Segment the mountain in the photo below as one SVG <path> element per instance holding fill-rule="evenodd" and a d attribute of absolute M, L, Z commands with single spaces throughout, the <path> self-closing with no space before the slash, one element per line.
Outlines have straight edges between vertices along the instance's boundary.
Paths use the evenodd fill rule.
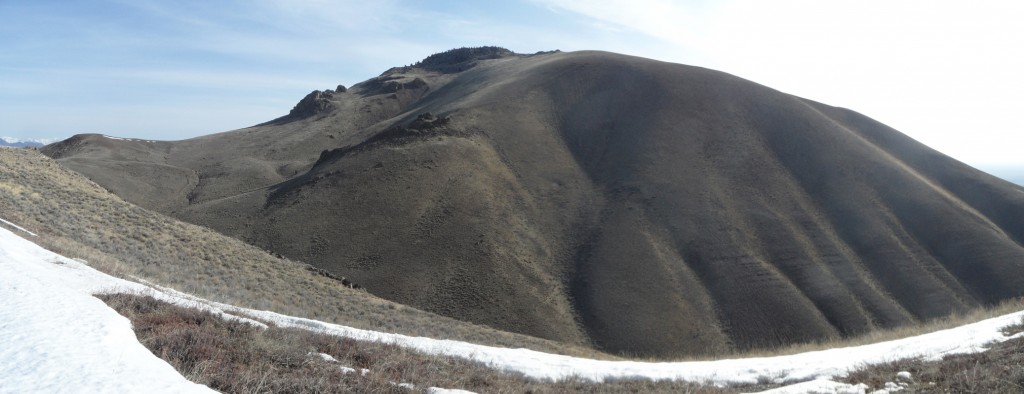
<path fill-rule="evenodd" d="M 600 358 L 609 357 L 592 350 L 500 331 L 436 315 L 381 299 L 361 290 L 347 279 L 282 257 L 203 227 L 189 224 L 129 203 L 81 175 L 65 168 L 35 150 L 0 147 L 0 226 L 29 238 L 40 246 L 82 262 L 99 271 L 166 289 L 171 288 L 210 300 L 350 326 L 417 337 L 424 336 L 506 347 L 528 347 L 534 350 Z M 9 287 L 7 279 L 18 274 L 0 269 L 0 287 Z M 33 307 L 15 304 L 30 313 Z"/>
<path fill-rule="evenodd" d="M 1024 278 L 1024 189 L 955 161 L 862 114 L 789 95 L 722 72 L 610 53 L 590 51 L 523 55 L 492 47 L 454 49 L 352 86 L 311 92 L 284 116 L 253 127 L 181 141 L 157 142 L 78 135 L 41 151 L 130 201 L 353 279 L 374 295 L 444 315 L 505 330 L 623 354 L 654 357 L 708 354 L 857 335 L 881 328 L 913 324 L 1023 295 Z"/>
<path fill-rule="evenodd" d="M 0 146 L 15 147 L 23 148 L 26 147 L 41 147 L 47 144 L 52 143 L 58 141 L 57 139 L 38 139 L 22 140 L 17 138 L 11 137 L 0 137 Z"/>

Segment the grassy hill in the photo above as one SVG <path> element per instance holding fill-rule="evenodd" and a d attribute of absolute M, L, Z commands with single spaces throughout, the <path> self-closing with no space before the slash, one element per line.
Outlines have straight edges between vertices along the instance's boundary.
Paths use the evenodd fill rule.
<path fill-rule="evenodd" d="M 127 200 L 349 278 L 376 296 L 464 321 L 620 354 L 671 358 L 848 338 L 887 328 L 913 325 L 1018 297 L 1024 292 L 1024 188 L 975 170 L 861 114 L 789 95 L 719 71 L 595 51 L 519 55 L 501 50 L 471 49 L 446 52 L 416 66 L 395 68 L 352 87 L 313 91 L 287 115 L 257 126 L 183 141 L 157 142 L 80 135 L 42 150 Z"/>
<path fill-rule="evenodd" d="M 512 347 L 528 346 L 555 352 L 603 357 L 596 352 L 465 323 L 380 299 L 366 292 L 344 286 L 339 278 L 332 278 L 308 265 L 279 257 L 208 229 L 182 222 L 128 203 L 79 174 L 66 169 L 51 159 L 32 149 L 0 148 L 0 217 L 17 224 L 39 235 L 34 241 L 65 256 L 87 260 L 92 267 L 119 276 L 140 279 L 222 302 L 375 330 Z"/>

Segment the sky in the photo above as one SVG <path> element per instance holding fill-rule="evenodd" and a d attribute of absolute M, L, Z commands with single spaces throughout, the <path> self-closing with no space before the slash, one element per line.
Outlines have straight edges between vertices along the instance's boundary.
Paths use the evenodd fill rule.
<path fill-rule="evenodd" d="M 309 91 L 353 84 L 374 77 L 391 67 L 411 64 L 431 54 L 455 47 L 497 45 L 522 53 L 550 50 L 603 50 L 724 71 L 791 94 L 861 112 L 959 160 L 981 167 L 1024 166 L 1024 77 L 1024 3 L 1011 1 L 968 2 L 891 0 L 827 1 L 520 0 L 492 1 L 338 0 L 163 1 L 151 0 L 0 0 L 0 135 L 26 139 L 67 137 L 81 132 L 150 139 L 175 140 L 246 127 L 284 115 Z"/>

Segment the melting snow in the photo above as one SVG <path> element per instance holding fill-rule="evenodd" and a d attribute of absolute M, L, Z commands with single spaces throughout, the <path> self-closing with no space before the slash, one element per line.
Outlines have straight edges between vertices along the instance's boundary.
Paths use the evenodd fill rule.
<path fill-rule="evenodd" d="M 121 286 L 137 289 L 142 286 L 106 276 L 78 262 L 49 252 L 5 229 L 0 229 L 0 296 L 3 301 L 0 314 L 0 393 L 61 392 L 182 392 L 214 392 L 207 387 L 190 382 L 138 342 L 128 320 L 91 295 L 97 292 L 114 290 Z"/>
<path fill-rule="evenodd" d="M 429 387 L 426 391 L 427 394 L 477 394 L 470 391 L 455 389 L 448 389 L 433 387 Z"/>
<path fill-rule="evenodd" d="M 322 353 L 313 353 L 311 352 L 307 355 L 312 356 L 314 356 L 318 357 L 324 361 L 329 362 L 337 362 L 339 361 L 332 356 L 328 354 Z"/>
<path fill-rule="evenodd" d="M 311 320 L 291 317 L 265 311 L 248 311 L 248 315 L 286 327 L 304 328 L 356 339 L 391 342 L 433 354 L 444 354 L 479 361 L 500 370 L 518 372 L 533 378 L 557 380 L 574 376 L 580 378 L 599 382 L 609 379 L 634 378 L 671 379 L 720 384 L 751 384 L 768 377 L 781 383 L 796 382 L 843 376 L 850 370 L 869 364 L 878 364 L 896 359 L 918 357 L 928 360 L 937 360 L 947 354 L 978 352 L 985 349 L 986 344 L 1011 339 L 1000 332 L 1000 328 L 1019 322 L 1023 313 L 1019 312 L 959 327 L 905 339 L 854 347 L 832 349 L 784 356 L 692 362 L 603 361 L 543 353 L 526 349 L 509 349 L 470 344 L 461 342 L 374 332 Z M 210 303 L 217 308 L 235 308 L 221 304 Z"/>
<path fill-rule="evenodd" d="M 0 217 L 0 222 L 4 223 L 12 227 L 28 234 L 34 237 L 38 235 L 34 233 L 13 223 L 8 221 L 1 218 Z"/>
<path fill-rule="evenodd" d="M 118 137 L 106 135 L 101 135 L 105 138 L 114 140 L 129 141 L 138 141 L 152 143 L 157 142 L 154 140 L 147 140 L 128 138 Z"/>
<path fill-rule="evenodd" d="M 342 366 L 340 368 L 343 373 L 347 374 L 356 372 L 356 369 L 350 367 L 346 367 Z M 358 373 L 362 376 L 366 376 L 365 375 L 370 372 L 370 370 L 365 368 L 360 368 Z"/>
<path fill-rule="evenodd" d="M 839 392 L 864 393 L 867 386 L 837 383 L 830 380 L 860 366 L 913 357 L 936 360 L 948 354 L 984 351 L 986 345 L 1022 335 L 1004 336 L 999 329 L 1019 322 L 1024 312 L 1014 313 L 955 328 L 904 339 L 861 346 L 826 350 L 785 356 L 691 362 L 603 361 L 543 353 L 526 349 L 512 349 L 370 331 L 264 311 L 251 310 L 213 302 L 168 289 L 112 278 L 77 261 L 54 254 L 0 227 L 0 299 L 4 299 L 0 311 L 0 392 L 111 392 L 133 392 L 146 391 L 179 392 L 208 391 L 206 387 L 190 383 L 137 342 L 128 321 L 91 295 L 106 292 L 130 292 L 150 295 L 167 302 L 208 310 L 225 318 L 263 325 L 242 315 L 284 326 L 302 328 L 355 339 L 390 342 L 429 353 L 448 355 L 481 362 L 499 370 L 517 372 L 533 378 L 557 380 L 572 377 L 599 382 L 611 379 L 637 378 L 682 380 L 720 385 L 755 383 L 766 378 L 791 385 L 767 393 Z"/>
<path fill-rule="evenodd" d="M 835 382 L 826 378 L 814 380 L 790 385 L 770 390 L 760 392 L 754 394 L 852 394 L 864 394 L 868 387 L 864 384 L 853 385 L 844 383 Z"/>

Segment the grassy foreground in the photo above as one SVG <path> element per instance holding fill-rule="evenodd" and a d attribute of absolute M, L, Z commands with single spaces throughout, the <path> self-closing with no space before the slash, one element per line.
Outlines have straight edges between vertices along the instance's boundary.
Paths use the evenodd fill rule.
<path fill-rule="evenodd" d="M 769 384 L 738 387 L 717 387 L 684 382 L 640 380 L 621 380 L 599 384 L 575 379 L 556 382 L 536 381 L 517 374 L 499 372 L 482 364 L 451 357 L 428 355 L 391 344 L 359 341 L 301 330 L 273 327 L 263 329 L 241 322 L 226 321 L 209 313 L 160 302 L 151 297 L 125 294 L 110 294 L 98 296 L 131 320 L 138 339 L 155 354 L 167 361 L 188 379 L 226 393 L 280 392 L 299 393 L 357 392 L 362 393 L 392 393 L 423 392 L 432 387 L 452 388 L 484 393 L 553 393 L 574 392 L 597 393 L 731 393 L 756 391 L 772 388 Z M 1024 393 L 1024 337 L 993 345 L 986 353 L 949 356 L 938 362 L 905 359 L 859 369 L 841 380 L 851 384 L 866 383 L 871 391 L 902 382 L 905 393 Z M 1007 335 L 1024 331 L 1023 323 L 1004 329 Z M 903 371 L 911 372 L 911 380 L 900 380 L 896 375 Z"/>
<path fill-rule="evenodd" d="M 324 393 L 343 392 L 366 393 L 395 393 L 422 392 L 432 387 L 468 390 L 481 393 L 553 393 L 576 392 L 599 393 L 623 392 L 638 393 L 733 393 L 734 389 L 707 387 L 683 382 L 638 380 L 625 380 L 599 384 L 578 380 L 545 382 L 528 379 L 520 375 L 499 372 L 482 364 L 451 357 L 428 355 L 391 344 L 359 341 L 301 330 L 275 327 L 264 329 L 241 322 L 224 320 L 207 312 L 167 304 L 148 296 L 111 294 L 98 296 L 130 320 L 140 342 L 191 380 L 226 393 Z M 332 359 L 325 359 L 321 354 L 329 355 Z"/>
<path fill-rule="evenodd" d="M 844 381 L 851 383 L 865 383 L 869 385 L 869 391 L 884 388 L 887 382 L 899 382 L 895 377 L 899 371 L 911 372 L 912 380 L 906 382 L 905 393 L 1024 393 L 1024 336 L 994 345 L 985 352 L 973 354 L 951 355 L 938 362 L 925 362 L 913 359 L 896 360 L 885 364 L 866 367 L 850 374 Z M 1024 332 L 1024 322 L 1016 325 L 1004 328 L 1003 332 L 1007 335 Z"/>
<path fill-rule="evenodd" d="M 98 296 L 131 320 L 138 339 L 155 354 L 167 361 L 188 379 L 226 393 L 278 392 L 301 393 L 355 392 L 364 393 L 392 393 L 423 392 L 431 387 L 453 388 L 483 393 L 553 393 L 574 392 L 597 393 L 731 393 L 756 391 L 772 388 L 771 384 L 737 387 L 717 387 L 684 382 L 639 380 L 621 380 L 599 384 L 575 379 L 556 382 L 537 381 L 518 374 L 499 372 L 483 364 L 451 357 L 428 355 L 392 344 L 360 341 L 302 330 L 273 327 L 264 329 L 241 322 L 226 321 L 207 312 L 170 305 L 146 296 L 123 294 L 109 294 Z M 859 369 L 840 381 L 853 384 L 866 383 L 869 392 L 902 382 L 906 393 L 1024 393 L 1024 337 L 993 345 L 986 353 L 949 356 L 938 362 L 905 359 Z M 1004 329 L 1007 335 L 1024 331 L 1023 323 Z M 897 374 L 903 371 L 911 372 L 911 380 L 898 379 Z"/>

